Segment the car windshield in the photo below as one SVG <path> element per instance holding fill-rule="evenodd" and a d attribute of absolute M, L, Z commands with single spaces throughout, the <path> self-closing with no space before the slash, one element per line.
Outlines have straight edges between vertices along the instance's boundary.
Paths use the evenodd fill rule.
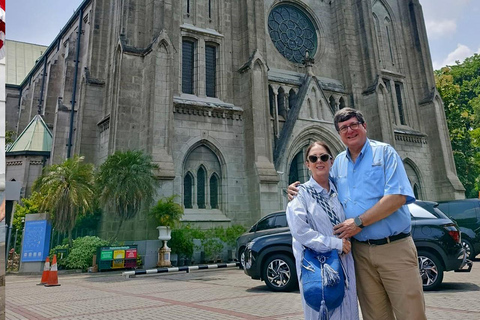
<path fill-rule="evenodd" d="M 421 207 L 413 203 L 411 204 L 409 204 L 408 207 L 411 213 L 414 218 L 431 219 L 436 219 L 435 215 L 434 215 Z"/>

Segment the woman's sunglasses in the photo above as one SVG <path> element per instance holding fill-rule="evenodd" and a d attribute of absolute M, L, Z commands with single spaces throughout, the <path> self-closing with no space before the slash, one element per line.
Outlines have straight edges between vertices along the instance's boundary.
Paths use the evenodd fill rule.
<path fill-rule="evenodd" d="M 322 162 L 326 162 L 332 158 L 333 157 L 328 154 L 323 154 L 319 156 L 313 155 L 309 155 L 308 158 L 309 162 L 314 163 L 316 163 L 318 160 L 319 158 Z"/>

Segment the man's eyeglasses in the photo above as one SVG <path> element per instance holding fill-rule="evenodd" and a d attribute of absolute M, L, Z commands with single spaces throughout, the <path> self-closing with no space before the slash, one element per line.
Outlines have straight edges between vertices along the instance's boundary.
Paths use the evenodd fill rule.
<path fill-rule="evenodd" d="M 337 130 L 341 133 L 346 133 L 348 131 L 348 127 L 349 128 L 353 130 L 354 130 L 358 129 L 361 124 L 363 124 L 363 122 L 356 122 L 351 124 L 347 126 L 343 126 Z"/>
<path fill-rule="evenodd" d="M 319 156 L 313 155 L 309 155 L 308 158 L 309 162 L 314 163 L 316 163 L 319 159 L 323 162 L 325 162 L 333 158 L 328 154 L 323 154 Z"/>

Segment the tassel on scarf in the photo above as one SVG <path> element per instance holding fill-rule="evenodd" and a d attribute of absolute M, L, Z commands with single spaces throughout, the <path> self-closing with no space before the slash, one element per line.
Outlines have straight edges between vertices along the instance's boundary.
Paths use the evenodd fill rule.
<path fill-rule="evenodd" d="M 319 320 L 329 320 L 330 318 L 330 316 L 324 300 L 322 300 L 319 312 Z"/>
<path fill-rule="evenodd" d="M 322 266 L 324 270 L 323 269 L 323 274 L 324 276 L 322 280 L 323 282 L 323 286 L 331 286 L 339 282 L 340 280 L 340 276 L 337 271 L 336 271 L 329 265 L 325 263 Z"/>

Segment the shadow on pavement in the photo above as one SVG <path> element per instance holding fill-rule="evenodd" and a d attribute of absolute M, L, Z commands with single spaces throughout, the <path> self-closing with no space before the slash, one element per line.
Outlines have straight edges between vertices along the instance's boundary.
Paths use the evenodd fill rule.
<path fill-rule="evenodd" d="M 260 285 L 255 287 L 249 288 L 245 291 L 247 292 L 273 292 L 265 285 Z M 298 289 L 291 292 L 298 293 L 299 293 L 299 291 Z M 277 293 L 280 294 L 281 294 L 281 292 Z"/>
<path fill-rule="evenodd" d="M 441 292 L 450 291 L 465 292 L 476 291 L 480 291 L 480 287 L 476 284 L 463 282 L 444 282 L 438 290 L 431 291 L 434 292 Z"/>

